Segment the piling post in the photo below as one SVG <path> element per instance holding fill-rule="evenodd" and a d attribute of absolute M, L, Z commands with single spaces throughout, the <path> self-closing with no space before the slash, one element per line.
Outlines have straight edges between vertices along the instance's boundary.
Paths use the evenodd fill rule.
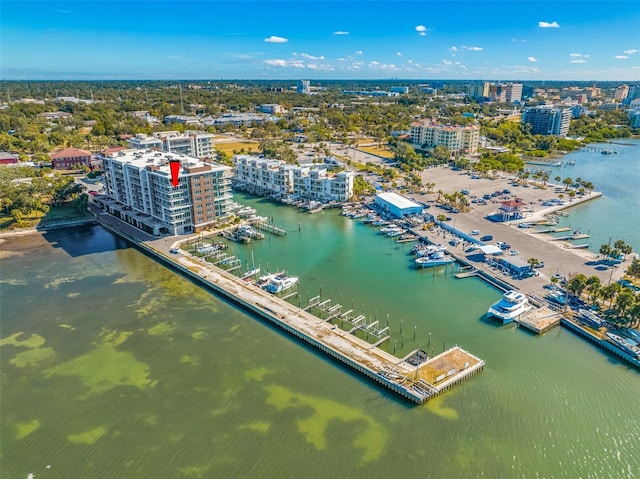
<path fill-rule="evenodd" d="M 446 340 L 444 340 L 443 343 L 443 352 L 445 351 L 446 345 Z"/>
<path fill-rule="evenodd" d="M 415 324 L 414 327 L 413 337 L 414 341 L 416 337 L 416 331 L 417 327 Z"/>

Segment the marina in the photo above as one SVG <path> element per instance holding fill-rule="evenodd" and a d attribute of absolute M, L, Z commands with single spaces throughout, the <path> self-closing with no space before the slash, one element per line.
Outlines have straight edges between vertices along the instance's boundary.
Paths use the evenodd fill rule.
<path fill-rule="evenodd" d="M 271 322 L 290 334 L 412 402 L 422 404 L 482 370 L 486 362 L 457 346 L 446 350 L 415 365 L 408 364 L 377 347 L 389 338 L 384 336 L 389 328 L 377 329 L 378 321 L 368 324 L 364 315 L 351 319 L 350 312 L 340 313 L 342 305 L 331 306 L 331 299 L 321 301 L 320 296 L 311 298 L 306 308 L 296 307 L 285 300 L 289 297 L 278 298 L 275 294 L 284 292 L 298 282 L 298 277 L 289 277 L 283 272 L 263 276 L 253 286 L 226 271 L 212 267 L 210 262 L 179 250 L 181 242 L 193 242 L 193 238 L 187 238 L 169 246 L 164 239 L 150 242 L 141 241 L 127 234 L 127 239 L 168 266 L 182 273 L 262 319 Z M 340 315 L 341 322 L 350 322 L 353 326 L 348 332 L 327 321 L 312 315 L 307 310 L 315 308 L 325 311 L 330 315 L 328 319 L 334 319 Z M 364 330 L 367 340 L 370 334 L 378 340 L 374 345 L 354 334 L 357 330 Z M 212 265 L 233 264 L 237 260 L 232 255 L 216 262 Z M 118 234 L 122 234 L 120 229 L 111 222 L 102 222 L 103 226 Z M 184 254 L 176 254 L 176 249 Z M 297 292 L 291 296 L 298 296 Z"/>

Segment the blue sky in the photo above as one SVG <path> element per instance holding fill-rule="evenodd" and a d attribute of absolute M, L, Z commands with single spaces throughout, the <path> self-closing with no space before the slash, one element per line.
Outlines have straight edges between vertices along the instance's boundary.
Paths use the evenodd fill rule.
<path fill-rule="evenodd" d="M 510 0 L 488 1 L 304 1 L 162 1 L 2 1 L 0 17 L 0 79 L 238 79 L 477 79 L 640 80 L 640 1 L 528 1 Z"/>

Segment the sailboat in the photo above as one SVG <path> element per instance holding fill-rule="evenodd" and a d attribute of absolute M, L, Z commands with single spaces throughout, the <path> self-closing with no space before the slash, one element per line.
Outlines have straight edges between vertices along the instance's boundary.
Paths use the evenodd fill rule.
<path fill-rule="evenodd" d="M 260 266 L 256 267 L 255 266 L 253 251 L 252 252 L 252 269 L 250 269 L 244 273 L 242 274 L 241 279 L 245 280 L 246 281 L 250 280 L 250 278 L 259 274 L 261 270 Z"/>

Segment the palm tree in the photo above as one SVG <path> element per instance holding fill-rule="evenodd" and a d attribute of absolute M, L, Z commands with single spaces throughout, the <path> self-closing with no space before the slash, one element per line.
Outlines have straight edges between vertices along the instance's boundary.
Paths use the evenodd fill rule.
<path fill-rule="evenodd" d="M 569 186 L 573 184 L 573 180 L 569 177 L 568 177 L 563 180 L 563 184 L 565 185 L 565 191 L 569 189 Z"/>
<path fill-rule="evenodd" d="M 613 283 L 608 285 L 601 289 L 601 296 L 603 300 L 609 300 L 609 307 L 611 307 L 614 299 L 619 292 L 622 288 L 619 283 Z"/>
<path fill-rule="evenodd" d="M 602 244 L 599 250 L 599 254 L 600 254 L 606 258 L 610 258 L 609 257 L 611 254 L 612 250 L 609 244 Z"/>
<path fill-rule="evenodd" d="M 554 179 L 555 182 L 559 184 L 560 183 L 562 179 L 561 176 L 556 176 Z"/>
<path fill-rule="evenodd" d="M 583 274 L 578 274 L 569 280 L 566 286 L 567 290 L 578 297 L 580 297 L 587 284 L 587 277 Z"/>
<path fill-rule="evenodd" d="M 540 261 L 536 258 L 532 258 L 534 257 L 527 259 L 527 262 L 530 266 L 530 271 L 533 271 L 534 267 L 540 264 Z"/>
<path fill-rule="evenodd" d="M 587 279 L 585 288 L 589 294 L 592 304 L 595 304 L 598 297 L 601 294 L 602 290 L 600 278 L 596 276 L 591 276 Z"/>

